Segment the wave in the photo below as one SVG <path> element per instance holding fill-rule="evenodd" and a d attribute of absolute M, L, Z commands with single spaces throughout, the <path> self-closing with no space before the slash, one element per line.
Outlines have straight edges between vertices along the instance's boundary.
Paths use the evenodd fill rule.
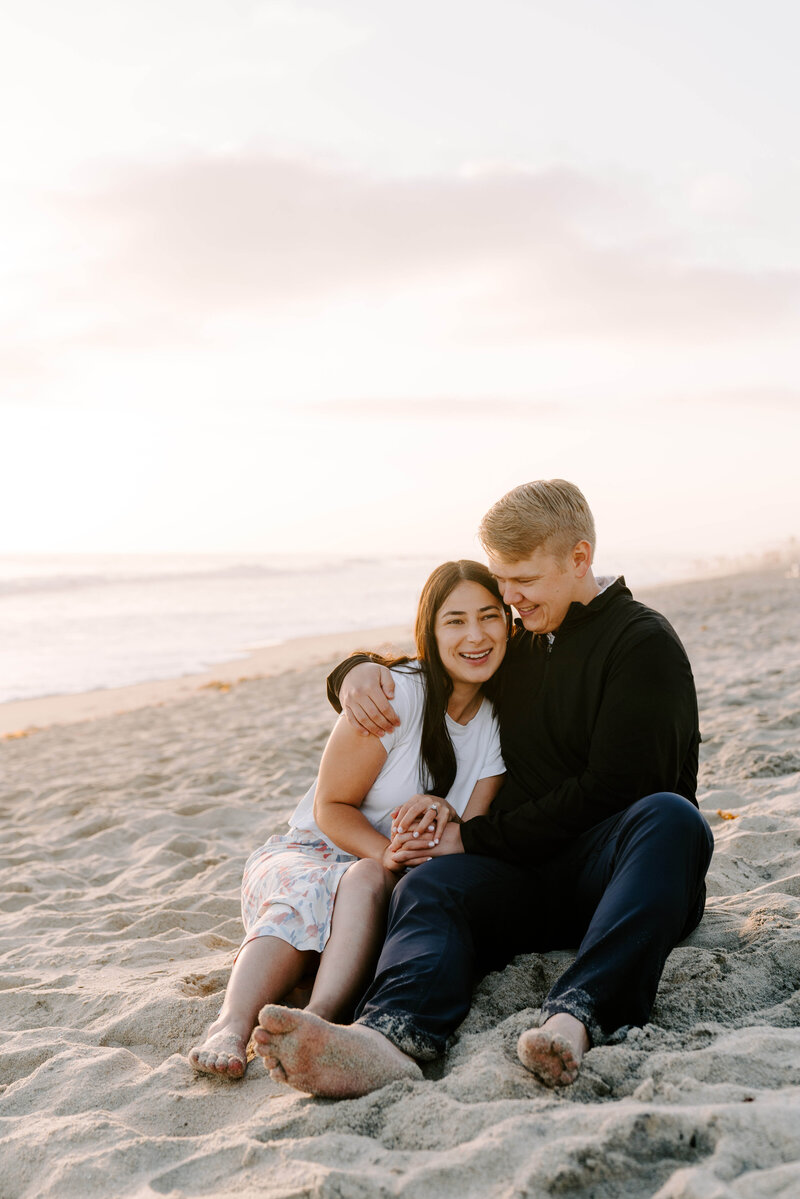
<path fill-rule="evenodd" d="M 320 558 L 303 562 L 272 564 L 249 562 L 184 569 L 144 570 L 124 570 L 105 573 L 94 572 L 39 574 L 21 574 L 9 577 L 0 577 L 0 597 L 64 591 L 70 592 L 93 589 L 138 586 L 162 586 L 178 583 L 248 580 L 253 581 L 282 578 L 317 576 L 323 571 L 327 575 L 360 569 L 378 568 L 386 564 L 378 557 L 348 557 L 327 559 Z"/>

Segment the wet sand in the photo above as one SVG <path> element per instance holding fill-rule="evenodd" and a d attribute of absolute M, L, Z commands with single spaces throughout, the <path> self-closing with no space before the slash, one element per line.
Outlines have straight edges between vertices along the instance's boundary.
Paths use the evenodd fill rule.
<path fill-rule="evenodd" d="M 333 718 L 323 691 L 327 665 L 378 634 L 346 634 L 315 657 L 289 652 L 270 677 L 248 679 L 241 663 L 130 710 L 81 719 L 83 697 L 60 700 L 65 722 L 0 742 L 0 1193 L 4 1199 L 72 1199 L 115 1196 L 358 1197 L 517 1199 L 555 1194 L 572 1199 L 791 1199 L 800 1189 L 800 581 L 775 573 L 688 583 L 639 594 L 671 618 L 688 648 L 698 683 L 703 737 L 700 800 L 717 842 L 703 924 L 669 958 L 650 1025 L 589 1053 L 575 1087 L 548 1092 L 516 1061 L 515 1043 L 571 954 L 526 955 L 482 982 L 453 1049 L 418 1081 L 399 1082 L 354 1101 L 315 1100 L 273 1082 L 257 1061 L 240 1084 L 192 1074 L 184 1055 L 216 1014 L 240 934 L 238 887 L 246 855 L 283 822 L 311 781 Z M 46 722 L 0 709 L 1 730 L 12 734 Z"/>

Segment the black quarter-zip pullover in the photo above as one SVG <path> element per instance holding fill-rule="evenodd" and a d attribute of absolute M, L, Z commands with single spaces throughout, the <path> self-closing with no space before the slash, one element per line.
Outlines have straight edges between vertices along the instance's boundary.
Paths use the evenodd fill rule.
<path fill-rule="evenodd" d="M 690 664 L 678 636 L 663 616 L 634 600 L 623 579 L 618 579 L 587 605 L 573 603 L 553 639 L 523 631 L 512 638 L 496 697 L 507 778 L 489 813 L 463 823 L 460 833 L 465 851 L 521 863 L 542 862 L 565 850 L 576 836 L 647 795 L 662 791 L 676 792 L 695 804 L 699 735 L 696 693 Z"/>

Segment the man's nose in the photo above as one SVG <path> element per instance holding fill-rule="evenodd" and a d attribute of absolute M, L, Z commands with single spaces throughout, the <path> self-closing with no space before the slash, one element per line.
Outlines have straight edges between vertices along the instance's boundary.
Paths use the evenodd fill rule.
<path fill-rule="evenodd" d="M 517 606 L 518 601 L 522 598 L 520 592 L 510 584 L 506 584 L 502 589 L 502 595 L 504 603 L 508 606 Z"/>

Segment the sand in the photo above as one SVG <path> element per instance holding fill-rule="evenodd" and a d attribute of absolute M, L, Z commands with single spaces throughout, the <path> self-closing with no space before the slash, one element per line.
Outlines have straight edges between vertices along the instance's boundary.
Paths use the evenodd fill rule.
<path fill-rule="evenodd" d="M 309 665 L 222 688 L 203 688 L 124 713 L 49 727 L 28 736 L 0 741 L 0 1195 L 5 1199 L 171 1196 L 470 1199 L 564 1196 L 568 1199 L 789 1199 L 800 1194 L 800 653 L 800 581 L 774 573 L 665 587 L 645 596 L 677 625 L 696 668 L 703 735 L 700 801 L 717 840 L 702 926 L 669 957 L 650 1025 L 589 1053 L 574 1088 L 547 1092 L 517 1063 L 514 1046 L 570 952 L 524 956 L 482 982 L 453 1049 L 419 1081 L 398 1082 L 358 1100 L 312 1099 L 272 1081 L 257 1061 L 240 1084 L 194 1075 L 183 1056 L 216 1013 L 240 934 L 238 888 L 243 862 L 252 848 L 281 825 L 311 780 L 333 718 L 324 696 L 325 665 Z M 331 649 L 329 660 L 365 640 L 348 634 Z"/>
<path fill-rule="evenodd" d="M 223 691 L 238 683 L 312 665 L 339 661 L 354 645 L 372 647 L 402 643 L 411 636 L 409 628 L 392 626 L 372 629 L 357 633 L 345 632 L 293 639 L 277 645 L 251 650 L 246 656 L 217 664 L 211 669 L 191 675 L 69 695 L 59 695 L 0 704 L 0 737 L 14 733 L 22 734 L 59 724 L 71 724 L 150 707 L 173 703 L 193 696 L 202 689 Z"/>

